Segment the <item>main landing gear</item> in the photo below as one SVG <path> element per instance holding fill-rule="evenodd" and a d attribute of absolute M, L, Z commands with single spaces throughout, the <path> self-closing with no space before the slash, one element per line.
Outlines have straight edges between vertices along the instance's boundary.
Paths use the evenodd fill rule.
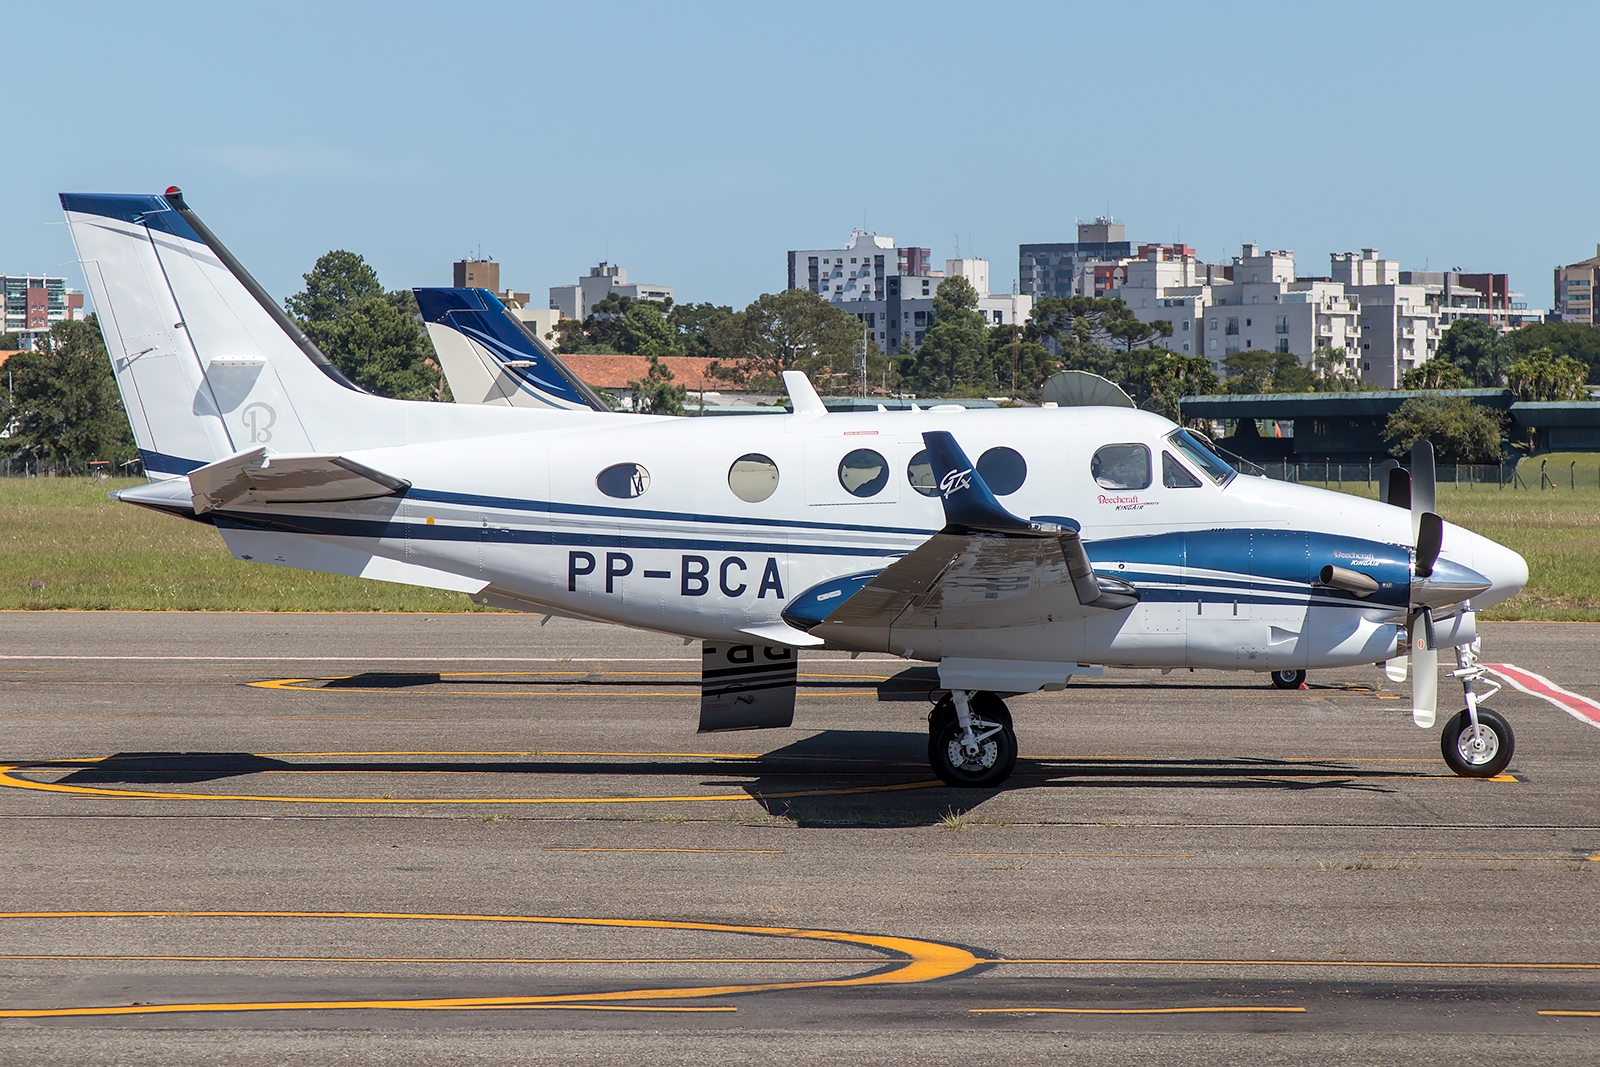
<path fill-rule="evenodd" d="M 1270 676 L 1272 686 L 1277 689 L 1284 690 L 1297 690 L 1303 687 L 1308 673 L 1304 670 L 1285 669 L 1272 671 Z"/>
<path fill-rule="evenodd" d="M 1458 668 L 1451 674 L 1462 683 L 1465 707 L 1446 723 L 1441 739 L 1441 749 L 1444 760 L 1455 774 L 1466 777 L 1491 778 L 1505 772 L 1514 754 L 1514 735 L 1507 721 L 1494 711 L 1480 706 L 1481 702 L 1499 691 L 1500 684 L 1487 676 L 1487 670 L 1476 660 L 1480 642 L 1476 640 L 1457 649 Z M 1493 686 L 1486 692 L 1479 692 L 1479 684 Z"/>
<path fill-rule="evenodd" d="M 996 786 L 1011 774 L 1017 757 L 1017 743 L 1009 710 L 1001 699 L 992 692 L 955 690 L 939 701 L 929 716 L 929 760 L 936 775 L 947 784 L 955 787 L 986 788 Z"/>

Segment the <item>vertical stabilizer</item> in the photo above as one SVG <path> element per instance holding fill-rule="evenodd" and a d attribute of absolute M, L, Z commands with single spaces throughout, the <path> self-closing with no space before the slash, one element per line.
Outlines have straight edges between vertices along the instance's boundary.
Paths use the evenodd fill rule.
<path fill-rule="evenodd" d="M 473 288 L 415 288 L 418 304 L 455 400 L 460 403 L 571 410 L 609 411 L 607 406 L 488 290 Z"/>

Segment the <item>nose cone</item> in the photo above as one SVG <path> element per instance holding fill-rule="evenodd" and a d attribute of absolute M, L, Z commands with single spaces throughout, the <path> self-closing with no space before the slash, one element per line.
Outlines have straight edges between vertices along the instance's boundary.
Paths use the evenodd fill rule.
<path fill-rule="evenodd" d="M 1487 607 L 1515 596 L 1523 590 L 1529 580 L 1526 560 L 1518 553 L 1485 537 L 1452 525 L 1447 525 L 1444 535 L 1442 557 L 1471 568 L 1489 582 L 1489 589 L 1471 597 L 1474 609 Z"/>

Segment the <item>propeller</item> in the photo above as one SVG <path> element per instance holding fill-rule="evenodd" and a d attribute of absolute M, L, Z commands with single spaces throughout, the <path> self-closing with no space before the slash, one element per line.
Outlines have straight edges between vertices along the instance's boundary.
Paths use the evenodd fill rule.
<path fill-rule="evenodd" d="M 1432 727 L 1437 715 L 1437 656 L 1432 609 L 1459 602 L 1488 587 L 1482 576 L 1458 566 L 1439 563 L 1443 534 L 1443 521 L 1436 512 L 1435 454 L 1430 441 L 1423 439 L 1413 445 L 1407 468 L 1390 459 L 1378 467 L 1377 475 L 1385 503 L 1409 510 L 1414 551 L 1410 609 L 1407 619 L 1409 656 L 1392 658 L 1384 663 L 1385 675 L 1396 684 L 1411 676 L 1413 721 L 1420 727 Z"/>
<path fill-rule="evenodd" d="M 1391 458 L 1382 462 L 1376 470 L 1376 475 L 1384 503 L 1404 509 L 1410 509 L 1410 473 Z"/>
<path fill-rule="evenodd" d="M 1431 442 L 1422 438 L 1414 444 L 1411 454 L 1407 492 L 1415 550 L 1411 600 L 1414 611 L 1408 618 L 1412 683 L 1412 710 L 1414 723 L 1421 728 L 1431 728 L 1436 721 L 1438 653 L 1434 645 L 1435 636 L 1430 595 L 1419 598 L 1418 579 L 1424 583 L 1434 575 L 1442 545 L 1443 523 L 1436 511 L 1435 456 Z"/>

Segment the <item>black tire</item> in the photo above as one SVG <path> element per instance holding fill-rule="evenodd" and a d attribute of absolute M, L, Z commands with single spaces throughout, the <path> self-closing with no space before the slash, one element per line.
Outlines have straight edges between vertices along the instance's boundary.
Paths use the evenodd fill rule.
<path fill-rule="evenodd" d="M 1477 712 L 1487 750 L 1481 753 L 1474 753 L 1471 748 L 1471 722 L 1465 709 L 1456 713 L 1445 725 L 1441 739 L 1441 749 L 1444 760 L 1454 773 L 1460 776 L 1478 778 L 1491 778 L 1503 773 L 1513 757 L 1515 744 L 1513 732 L 1505 719 L 1493 711 L 1480 707 Z"/>
<path fill-rule="evenodd" d="M 1282 690 L 1297 690 L 1305 682 L 1307 675 L 1306 670 L 1277 670 L 1271 672 L 1270 676 L 1272 687 Z"/>
<path fill-rule="evenodd" d="M 960 745 L 961 733 L 952 699 L 948 695 L 938 703 L 929 717 L 929 761 L 936 775 L 948 785 L 963 788 L 993 788 L 1012 774 L 1017 756 L 1017 743 L 1009 710 L 1001 699 L 990 692 L 978 692 L 971 697 L 970 708 L 974 718 L 994 723 L 1000 727 L 1000 731 L 985 739 L 980 746 L 980 756 L 975 760 L 968 760 L 962 754 Z"/>

